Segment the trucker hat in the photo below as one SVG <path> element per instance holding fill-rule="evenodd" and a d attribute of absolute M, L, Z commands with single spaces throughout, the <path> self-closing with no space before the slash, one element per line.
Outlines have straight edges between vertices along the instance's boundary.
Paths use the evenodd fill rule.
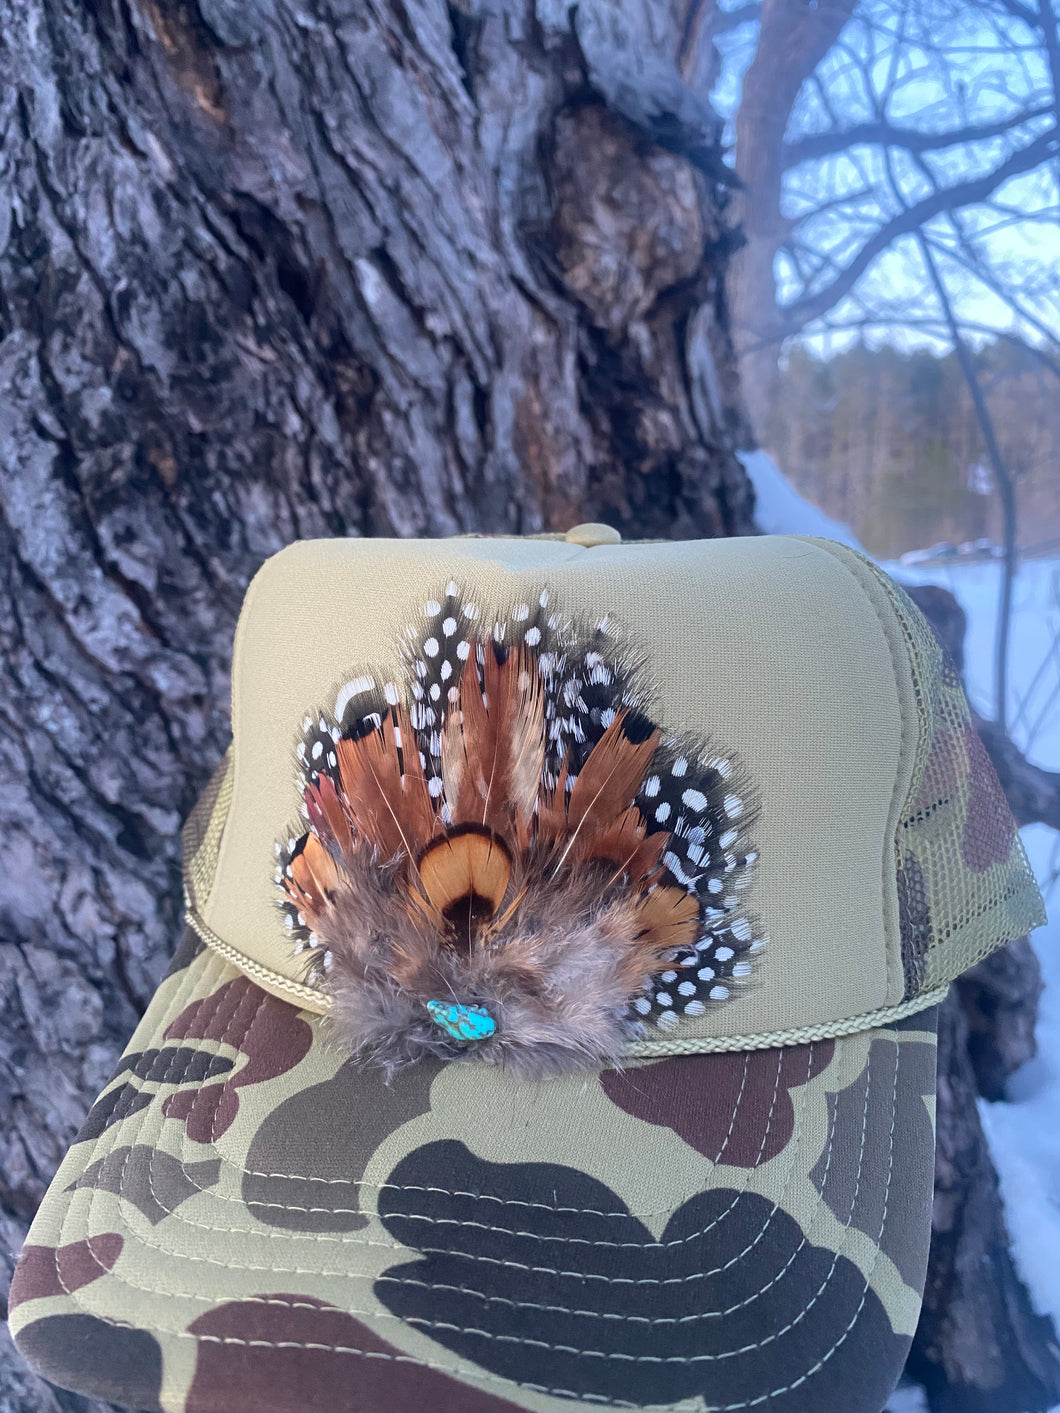
<path fill-rule="evenodd" d="M 249 587 L 234 645 L 232 745 L 185 827 L 186 933 L 113 1078 L 89 1113 L 37 1214 L 11 1286 L 11 1329 L 20 1352 L 46 1379 L 85 1395 L 167 1413 L 496 1413 L 597 1408 L 879 1413 L 898 1378 L 919 1315 L 931 1225 L 937 1008 L 955 975 L 1044 920 L 1040 897 L 954 668 L 908 596 L 864 556 L 833 542 L 797 536 L 622 545 L 607 527 L 582 527 L 562 537 L 300 541 L 268 560 Z"/>

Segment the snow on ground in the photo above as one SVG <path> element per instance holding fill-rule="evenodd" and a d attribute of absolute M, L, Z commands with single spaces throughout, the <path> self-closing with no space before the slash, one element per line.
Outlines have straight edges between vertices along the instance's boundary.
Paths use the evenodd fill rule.
<path fill-rule="evenodd" d="M 887 1405 L 885 1413 L 929 1413 L 928 1405 L 924 1391 L 919 1386 L 902 1384 L 892 1395 Z"/>
<path fill-rule="evenodd" d="M 768 534 L 782 533 L 811 535 L 829 538 L 858 549 L 862 548 L 849 526 L 831 518 L 797 491 L 784 476 L 770 456 L 762 451 L 736 453 L 754 486 L 756 494 L 755 520 L 761 530 Z"/>
<path fill-rule="evenodd" d="M 1045 982 L 1037 1029 L 1039 1055 L 1017 1073 L 1009 1083 L 1010 1103 L 980 1103 L 982 1120 L 999 1174 L 1006 1217 L 1017 1263 L 1038 1311 L 1060 1324 L 1060 885 L 1048 882 L 1056 863 L 1057 832 L 1040 825 L 1023 829 L 1023 839 L 1043 891 L 1051 920 L 1032 937 Z M 1048 701 L 1060 674 L 1060 645 L 1042 673 L 1038 671 L 1055 644 L 1060 644 L 1060 558 L 1029 560 L 1020 568 L 1015 587 L 1010 657 L 1009 718 L 1011 735 L 1036 763 L 1054 770 L 1060 768 L 1060 705 Z M 900 583 L 938 583 L 950 589 L 968 614 L 966 675 L 970 697 L 985 715 L 992 715 L 993 641 L 1000 573 L 998 564 L 957 564 L 936 568 L 887 565 L 888 570 Z"/>

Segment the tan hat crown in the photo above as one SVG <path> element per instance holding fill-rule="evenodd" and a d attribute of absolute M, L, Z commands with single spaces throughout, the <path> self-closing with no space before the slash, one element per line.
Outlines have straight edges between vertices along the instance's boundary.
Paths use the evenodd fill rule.
<path fill-rule="evenodd" d="M 368 667 L 384 676 L 398 674 L 401 642 L 447 583 L 499 618 L 545 592 L 561 612 L 579 620 L 607 620 L 642 662 L 653 718 L 665 732 L 706 741 L 745 771 L 759 805 L 753 831 L 755 872 L 741 901 L 750 943 L 768 942 L 759 962 L 724 978 L 725 1005 L 693 1005 L 678 1027 L 650 1028 L 629 1050 L 640 1055 L 768 1046 L 848 1033 L 934 1003 L 949 980 L 995 947 L 1041 922 L 1041 902 L 1010 815 L 972 724 L 959 679 L 916 606 L 875 564 L 841 545 L 799 537 L 776 536 L 742 540 L 640 544 L 514 539 L 427 541 L 314 541 L 295 544 L 266 563 L 249 589 L 238 632 L 233 672 L 233 745 L 227 769 L 218 782 L 205 835 L 187 868 L 189 919 L 209 944 L 267 988 L 312 1010 L 327 1011 L 328 993 L 295 950 L 275 893 L 276 843 L 300 816 L 296 744 L 309 714 L 339 705 L 343 690 Z"/>

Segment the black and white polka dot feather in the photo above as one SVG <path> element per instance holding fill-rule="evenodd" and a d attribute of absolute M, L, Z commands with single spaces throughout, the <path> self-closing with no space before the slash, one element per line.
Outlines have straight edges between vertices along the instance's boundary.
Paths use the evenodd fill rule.
<path fill-rule="evenodd" d="M 689 737 L 674 737 L 660 747 L 635 801 L 651 832 L 664 828 L 671 833 L 662 861 L 671 880 L 696 896 L 700 904 L 701 930 L 695 947 L 675 955 L 672 965 L 632 1004 L 640 1017 L 664 1030 L 675 1028 L 683 1017 L 700 1017 L 712 1005 L 727 1000 L 733 988 L 752 974 L 751 956 L 763 949 L 766 940 L 742 907 L 743 890 L 748 886 L 758 853 L 751 847 L 751 832 L 758 808 L 744 770 L 735 759 Z"/>

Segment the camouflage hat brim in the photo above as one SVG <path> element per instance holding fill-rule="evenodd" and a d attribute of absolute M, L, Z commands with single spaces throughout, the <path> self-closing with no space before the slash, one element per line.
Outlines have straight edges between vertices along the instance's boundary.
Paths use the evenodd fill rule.
<path fill-rule="evenodd" d="M 929 1239 L 934 1140 L 935 1010 L 839 1039 L 767 1050 L 661 1059 L 628 1070 L 540 1083 L 516 1082 L 474 1063 L 417 1063 L 387 1085 L 331 1048 L 318 1018 L 268 994 L 189 934 L 113 1078 L 88 1116 L 35 1221 L 11 1287 L 11 1328 L 20 1351 L 48 1380 L 90 1396 L 169 1413 L 296 1413 L 319 1406 L 352 1413 L 484 1413 L 599 1407 L 815 1413 L 878 1413 L 899 1375 L 919 1312 Z"/>

